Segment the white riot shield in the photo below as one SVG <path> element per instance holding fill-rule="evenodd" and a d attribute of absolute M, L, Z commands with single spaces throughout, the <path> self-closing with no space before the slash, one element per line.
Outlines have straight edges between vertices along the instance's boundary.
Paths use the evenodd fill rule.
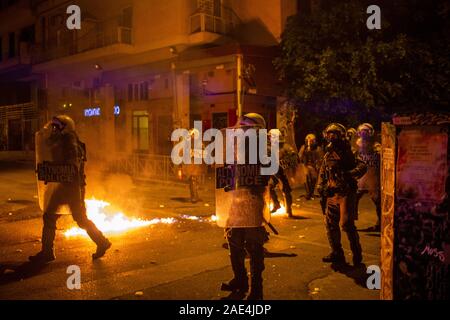
<path fill-rule="evenodd" d="M 269 176 L 262 176 L 260 171 L 261 167 L 260 164 L 225 164 L 223 165 L 216 165 L 216 190 L 215 194 L 216 200 L 216 211 L 217 223 L 219 227 L 228 228 L 236 228 L 259 227 L 270 222 L 269 198 L 269 194 L 267 186 Z M 224 146 L 225 144 L 226 135 L 224 135 Z M 224 147 L 224 156 L 226 155 L 226 151 Z"/>
<path fill-rule="evenodd" d="M 35 134 L 36 166 L 37 187 L 40 209 L 46 212 L 51 201 L 58 201 L 58 205 L 65 203 L 64 195 L 73 190 L 74 185 L 78 183 L 78 166 L 72 161 L 64 161 L 63 152 L 69 150 L 73 150 L 72 145 L 64 149 L 60 142 L 51 140 L 51 128 L 46 126 Z M 61 199 L 54 196 L 57 192 Z M 62 213 L 65 211 L 61 211 L 57 213 Z"/>

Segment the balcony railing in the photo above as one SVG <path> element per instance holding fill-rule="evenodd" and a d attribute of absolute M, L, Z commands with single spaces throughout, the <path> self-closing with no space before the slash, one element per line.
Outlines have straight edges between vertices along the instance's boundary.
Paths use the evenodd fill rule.
<path fill-rule="evenodd" d="M 67 32 L 65 41 L 59 41 L 54 37 L 48 41 L 49 47 L 45 48 L 40 48 L 37 52 L 34 59 L 34 63 L 40 63 L 68 56 L 74 55 L 96 49 L 110 46 L 116 44 L 132 44 L 132 28 L 121 26 L 116 22 L 111 23 L 111 20 L 106 22 L 100 23 L 91 30 L 82 36 L 74 38 L 74 33 L 70 31 L 64 31 Z"/>
<path fill-rule="evenodd" d="M 234 11 L 229 8 L 224 7 L 222 10 L 222 16 L 215 16 L 210 14 L 206 12 L 199 11 L 190 16 L 190 34 L 201 32 L 208 32 L 220 34 L 227 34 L 239 24 L 241 23 L 241 21 Z"/>
<path fill-rule="evenodd" d="M 190 16 L 190 33 L 205 32 L 209 32 L 221 34 L 225 34 L 226 32 L 224 19 L 214 16 L 203 13 L 198 13 Z"/>

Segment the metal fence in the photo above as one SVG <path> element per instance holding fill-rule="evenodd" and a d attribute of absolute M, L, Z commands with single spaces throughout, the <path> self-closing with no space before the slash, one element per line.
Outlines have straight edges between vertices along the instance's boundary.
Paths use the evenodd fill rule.
<path fill-rule="evenodd" d="M 149 154 L 134 154 L 116 153 L 112 160 L 107 161 L 105 168 L 106 173 L 120 173 L 130 175 L 133 179 L 144 180 L 158 180 L 168 182 L 187 182 L 186 177 L 179 175 L 180 166 L 174 165 L 170 156 Z M 200 183 L 205 183 L 207 177 L 211 175 L 211 168 L 208 168 L 200 178 Z"/>
<path fill-rule="evenodd" d="M 107 172 L 122 173 L 130 175 L 134 178 L 143 179 L 156 179 L 168 181 L 169 180 L 176 180 L 176 169 L 169 156 L 146 154 L 116 154 L 113 160 L 109 161 L 107 167 Z"/>

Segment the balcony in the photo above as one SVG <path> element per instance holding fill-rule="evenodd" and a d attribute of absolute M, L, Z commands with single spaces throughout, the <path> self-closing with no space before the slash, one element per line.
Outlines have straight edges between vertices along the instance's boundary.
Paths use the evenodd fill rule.
<path fill-rule="evenodd" d="M 225 24 L 225 20 L 222 18 L 203 13 L 196 13 L 190 17 L 190 34 L 201 32 L 210 32 L 220 34 L 225 34 L 226 32 Z"/>
<path fill-rule="evenodd" d="M 26 65 L 30 65 L 31 61 L 31 56 L 33 45 L 33 44 L 26 42 L 20 42 L 18 47 L 18 51 L 16 56 L 12 58 L 7 58 L 3 60 L 0 61 L 0 72 L 5 70 L 9 70 L 12 68 L 14 68 Z"/>
<path fill-rule="evenodd" d="M 123 45 L 132 45 L 132 28 L 121 26 L 115 19 L 93 24 L 89 30 L 83 34 L 79 34 L 79 31 L 72 31 L 64 30 L 62 34 L 58 34 L 46 42 L 50 45 L 46 48 L 40 48 L 35 55 L 33 63 L 38 64 L 62 58 L 81 54 L 98 49 Z M 118 51 L 116 50 L 112 50 L 111 53 Z"/>
<path fill-rule="evenodd" d="M 218 35 L 226 35 L 230 33 L 241 21 L 234 11 L 229 8 L 224 7 L 221 11 L 221 16 L 216 16 L 209 13 L 201 10 L 196 12 L 190 16 L 190 20 L 189 29 L 191 35 L 195 35 L 199 33 L 210 33 Z"/>

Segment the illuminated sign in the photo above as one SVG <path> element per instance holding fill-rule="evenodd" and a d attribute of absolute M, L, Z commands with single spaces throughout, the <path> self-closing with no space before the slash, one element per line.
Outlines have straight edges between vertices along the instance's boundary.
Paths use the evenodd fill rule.
<path fill-rule="evenodd" d="M 120 106 L 116 105 L 115 107 L 114 105 L 114 115 L 120 115 L 121 109 L 120 111 Z"/>
<path fill-rule="evenodd" d="M 89 108 L 84 110 L 84 115 L 85 117 L 89 117 L 100 116 L 101 114 L 101 108 L 99 107 L 95 107 L 97 108 Z"/>

